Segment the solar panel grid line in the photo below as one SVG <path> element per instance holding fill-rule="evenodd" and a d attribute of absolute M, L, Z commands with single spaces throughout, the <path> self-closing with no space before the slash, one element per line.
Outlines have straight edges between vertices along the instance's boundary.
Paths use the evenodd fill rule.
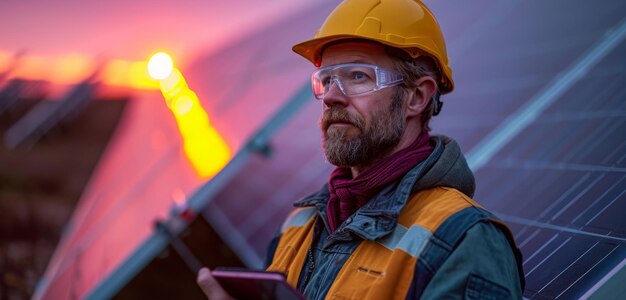
<path fill-rule="evenodd" d="M 533 243 L 521 248 L 525 253 L 530 253 L 535 254 L 527 258 L 523 264 L 525 272 L 527 278 L 534 278 L 533 280 L 541 282 L 541 278 L 535 278 L 538 276 L 547 276 L 543 273 L 540 273 L 540 275 L 530 276 L 531 272 L 529 270 L 533 271 L 542 266 L 545 261 L 549 261 L 551 260 L 550 256 L 554 253 L 560 251 L 564 244 L 574 237 L 571 233 L 561 232 L 556 232 L 552 229 L 541 228 L 537 230 L 540 233 L 533 239 Z M 566 251 L 571 247 L 566 247 L 562 249 Z M 554 268 L 550 269 L 545 269 L 554 271 Z"/>
<path fill-rule="evenodd" d="M 577 146 L 563 158 L 563 161 L 569 161 L 575 158 L 575 156 L 583 157 L 587 155 L 597 147 L 605 143 L 607 139 L 613 132 L 621 127 L 621 122 L 611 122 L 611 120 L 604 120 L 601 126 L 597 127 L 594 134 L 590 135 L 590 140 L 592 141 L 587 140 L 586 143 L 581 143 Z"/>
<path fill-rule="evenodd" d="M 608 60 L 606 60 L 598 65 L 596 69 L 609 68 L 617 66 L 622 66 L 626 65 L 626 61 L 623 60 L 623 54 L 626 49 L 626 44 L 622 43 L 618 47 L 614 53 L 608 56 L 607 57 Z M 623 12 L 626 8 L 626 6 L 625 6 L 620 9 L 621 14 L 620 18 L 624 18 Z"/>
<path fill-rule="evenodd" d="M 602 105 L 602 101 L 597 100 L 608 98 L 609 94 L 622 86 L 622 84 L 618 81 L 612 81 L 602 77 L 594 77 L 593 74 L 599 69 L 595 68 L 584 75 L 583 79 L 589 81 L 577 86 L 571 91 L 574 94 L 566 99 L 579 99 L 573 106 L 576 110 L 584 112 L 598 110 L 598 105 Z M 589 88 L 589 86 L 597 86 L 602 88 Z"/>
<path fill-rule="evenodd" d="M 586 254 L 592 250 L 595 246 L 599 244 L 599 242 L 597 242 L 595 243 L 581 255 L 578 257 L 565 268 L 555 276 L 538 291 L 540 293 L 548 286 L 558 278 L 564 273 L 572 266 L 577 262 Z"/>
<path fill-rule="evenodd" d="M 523 213 L 529 209 L 528 205 L 533 205 L 533 199 L 542 199 L 545 197 L 550 199 L 552 194 L 559 195 L 563 193 L 558 189 L 563 187 L 555 187 L 556 182 L 561 178 L 557 172 L 544 172 L 543 176 L 539 182 L 532 182 L 532 187 L 530 180 L 518 185 L 517 189 L 511 192 L 512 195 L 524 195 L 520 202 L 520 205 L 508 206 L 506 211 L 502 211 L 514 215 L 523 215 Z M 503 176 L 494 176 L 501 180 L 508 181 L 514 181 L 508 179 Z"/>
<path fill-rule="evenodd" d="M 620 164 L 626 160 L 626 153 L 623 153 L 625 154 L 621 156 L 617 161 L 618 164 Z"/>
<path fill-rule="evenodd" d="M 545 296 L 553 297 L 555 291 L 559 292 L 559 286 L 571 282 L 581 274 L 580 267 L 586 265 L 592 264 L 593 257 L 582 257 L 586 255 L 582 253 L 583 249 L 589 247 L 583 247 L 588 243 L 578 238 L 574 237 L 570 237 L 555 246 L 554 244 L 553 250 L 549 253 L 547 257 L 540 256 L 541 260 L 527 273 L 527 279 L 529 282 L 528 288 L 540 292 L 544 292 Z M 573 266 L 571 260 L 576 260 L 581 262 L 576 263 L 576 267 L 570 270 L 566 265 Z M 540 269 L 540 273 L 530 276 L 531 273 Z M 544 289 L 550 287 L 550 292 Z M 550 285 L 554 282 L 555 286 Z M 587 252 L 591 250 L 587 249 Z"/>
<path fill-rule="evenodd" d="M 529 271 L 525 273 L 525 276 L 528 277 L 537 269 L 544 263 L 549 259 L 556 253 L 568 242 L 573 238 L 570 236 L 563 242 L 559 245 L 541 260 Z M 557 233 L 558 236 L 561 233 Z"/>
<path fill-rule="evenodd" d="M 546 242 L 542 244 L 542 246 L 538 249 L 532 252 L 532 254 L 524 259 L 523 264 L 524 266 L 530 262 L 531 261 L 549 245 L 559 236 L 555 234 Z M 524 247 L 530 240 L 530 239 L 525 242 L 525 243 L 521 244 L 520 242 L 519 246 L 520 248 L 524 248 Z M 539 234 L 540 230 L 538 230 L 533 233 L 533 237 Z"/>
<path fill-rule="evenodd" d="M 524 140 L 524 143 L 510 143 L 502 147 L 503 148 L 490 159 L 492 159 L 503 156 L 504 157 L 521 157 L 536 151 L 550 151 L 561 144 L 563 142 L 571 142 L 571 136 L 567 134 L 565 128 L 558 126 L 556 127 L 552 126 L 543 130 L 533 130 L 535 125 L 532 125 L 527 128 L 519 132 L 514 141 Z M 489 164 L 488 160 L 485 164 Z"/>
<path fill-rule="evenodd" d="M 523 216 L 525 215 L 529 218 L 534 217 L 537 210 L 544 211 L 540 206 L 538 209 L 534 199 L 551 199 L 565 192 L 565 186 L 555 185 L 559 177 L 557 172 L 544 172 L 542 180 L 537 183 L 527 181 L 515 187 L 511 190 L 510 195 L 498 196 L 497 199 L 502 199 L 502 197 L 509 197 L 512 195 L 525 195 L 517 201 L 518 205 L 508 205 L 506 201 L 502 201 L 502 205 L 492 205 L 491 210 L 510 215 Z M 523 242 L 527 234 L 533 235 L 533 231 L 526 234 L 527 229 L 522 226 L 514 231 L 516 240 Z M 497 173 L 492 176 L 503 182 L 512 182 L 503 174 Z M 499 181 L 493 184 L 501 184 Z M 497 189 L 497 191 L 502 189 Z"/>
<path fill-rule="evenodd" d="M 580 144 L 580 140 L 578 138 L 579 133 L 591 130 L 593 126 L 590 124 L 586 124 L 582 128 L 579 126 L 566 126 L 565 123 L 557 123 L 556 126 L 554 124 L 540 125 L 537 131 L 541 132 L 545 138 L 542 139 L 543 143 L 535 146 L 533 156 L 535 157 L 556 159 L 558 157 L 559 150 L 568 149 Z M 534 125 L 528 128 L 532 129 L 537 125 Z M 550 141 L 547 143 L 544 141 Z"/>
<path fill-rule="evenodd" d="M 580 190 L 584 188 L 587 182 L 592 179 L 593 174 L 587 172 L 583 173 L 577 172 L 563 172 L 551 170 L 550 173 L 554 174 L 555 180 L 552 186 L 547 186 L 545 190 L 538 194 L 539 195 L 528 204 L 538 208 L 533 211 L 534 215 L 527 217 L 537 220 L 544 220 L 549 213 L 554 210 L 554 207 L 561 205 L 562 202 L 572 197 Z M 534 174 L 537 178 L 541 178 L 545 172 L 534 172 Z M 529 183 L 529 189 L 533 187 L 534 182 L 530 181 Z M 554 200 L 562 200 L 558 202 Z M 546 206 L 539 206 L 541 205 L 548 205 Z"/>
<path fill-rule="evenodd" d="M 624 146 L 621 144 L 616 144 L 621 141 L 622 134 L 621 131 L 617 131 L 609 138 L 612 140 L 612 144 L 608 144 L 587 156 L 582 158 L 579 163 L 583 165 L 593 163 L 592 160 L 594 157 L 601 157 L 603 160 L 597 163 L 598 167 L 603 167 L 612 168 L 618 170 L 626 168 L 626 164 L 621 164 L 619 161 L 621 154 L 624 153 Z M 615 150 L 622 150 L 619 152 L 615 152 Z"/>
<path fill-rule="evenodd" d="M 610 255 L 611 251 L 615 251 L 615 245 L 602 242 L 591 248 L 592 244 L 579 239 L 578 241 L 572 240 L 566 249 L 564 249 L 549 262 L 550 271 L 554 271 L 565 270 L 562 273 L 550 272 L 549 276 L 543 278 L 542 283 L 536 286 L 542 286 L 547 282 L 553 279 L 555 280 L 544 287 L 540 294 L 557 299 L 557 295 L 561 294 L 565 290 L 574 282 L 580 278 L 579 282 L 571 287 L 569 291 L 565 291 L 563 299 L 571 299 L 581 295 L 591 287 L 599 278 L 603 274 L 604 274 L 616 264 L 616 258 L 621 259 L 619 256 Z M 584 275 L 586 271 L 592 268 L 597 262 L 598 264 L 594 273 L 589 276 Z M 569 265 L 573 260 L 577 260 L 573 265 Z M 583 254 L 583 250 L 589 249 L 589 251 Z M 602 260 L 606 256 L 607 261 Z M 570 248 L 577 248 L 575 250 Z"/>
<path fill-rule="evenodd" d="M 545 255 L 559 250 L 557 249 L 570 235 L 563 232 L 555 232 L 552 230 L 542 229 L 537 231 L 539 234 L 533 239 L 533 243 L 529 244 L 521 249 L 525 253 L 538 253 L 534 256 L 525 261 L 523 267 L 525 271 L 526 277 L 529 281 L 542 281 L 536 277 L 528 276 L 528 271 L 533 269 L 537 266 L 540 265 L 543 260 L 546 259 Z M 541 272 L 538 276 L 543 276 Z M 534 285 L 530 284 L 529 287 Z"/>
<path fill-rule="evenodd" d="M 599 90 L 603 91 L 607 90 L 608 95 L 603 98 L 614 100 L 615 95 L 609 93 L 621 93 L 622 91 L 621 87 L 624 81 L 623 76 L 626 72 L 626 66 L 617 65 L 613 66 L 605 67 L 594 69 L 584 76 L 585 78 L 591 82 L 586 82 L 584 87 L 593 86 L 598 86 L 601 88 L 591 89 L 591 92 L 595 93 Z M 590 99 L 579 98 L 580 103 L 588 101 Z M 609 103 L 612 102 L 601 101 L 603 102 L 596 102 L 595 105 Z M 591 99 L 600 99 L 599 95 L 592 95 Z M 612 84 L 612 86 L 608 85 Z"/>
<path fill-rule="evenodd" d="M 580 192 L 576 195 L 556 212 L 557 213 L 551 214 L 549 221 L 553 221 L 557 218 L 566 210 L 573 205 L 583 197 L 585 193 L 586 193 L 596 184 L 603 178 L 605 177 L 605 174 L 599 174 L 601 175 L 597 177 Z"/>
<path fill-rule="evenodd" d="M 626 61 L 622 58 L 624 58 L 624 53 L 626 50 L 626 41 L 622 41 L 622 43 L 617 47 L 615 52 L 607 56 L 607 59 L 600 63 L 593 71 L 594 74 L 607 74 L 606 72 L 612 73 L 616 72 L 623 75 L 623 71 L 619 72 L 619 70 L 624 70 L 624 67 L 626 67 Z M 614 77 L 608 77 L 607 80 L 615 80 L 620 77 L 612 76 Z"/>
<path fill-rule="evenodd" d="M 621 155 L 626 156 L 626 151 L 623 149 L 626 148 L 626 139 L 624 139 L 619 146 L 615 147 L 613 151 L 606 155 L 606 156 L 601 162 L 601 164 L 608 164 L 609 162 L 613 162 L 614 163 L 610 166 L 613 167 L 619 167 L 620 157 L 617 155 L 623 154 Z"/>
<path fill-rule="evenodd" d="M 609 166 L 595 165 L 572 163 L 527 160 L 507 159 L 502 160 L 492 160 L 489 165 L 489 167 L 507 169 L 511 168 L 516 169 L 541 170 L 549 170 L 572 171 L 595 172 L 618 173 L 626 173 L 626 168 Z"/>
<path fill-rule="evenodd" d="M 577 283 L 584 277 L 588 274 L 593 270 L 608 257 L 619 248 L 619 244 L 618 246 L 615 246 L 612 250 L 599 260 L 590 268 L 589 268 L 580 276 L 566 288 L 559 294 L 554 298 L 559 298 L 568 291 Z"/>
<path fill-rule="evenodd" d="M 622 199 L 623 200 L 622 196 L 626 193 L 626 190 L 622 190 L 622 191 L 618 196 L 614 197 L 612 201 L 608 204 L 606 205 L 597 213 L 586 222 L 585 225 L 588 225 L 597 218 L 601 214 L 607 209 L 615 203 L 618 199 Z"/>
<path fill-rule="evenodd" d="M 585 176 L 580 180 L 581 186 L 574 189 L 570 191 L 572 192 L 561 199 L 568 200 L 564 204 L 565 206 L 573 204 L 585 193 L 589 191 L 593 186 L 599 182 L 599 179 L 589 172 L 584 172 Z M 557 205 L 552 205 L 549 209 L 545 209 L 539 217 L 535 218 L 537 220 L 543 220 L 541 219 L 550 220 L 554 220 L 555 217 L 558 217 L 554 214 L 559 214 L 563 212 L 561 210 L 553 214 L 553 209 L 557 209 L 563 205 L 560 201 Z M 574 199 L 574 201 L 570 200 Z"/>
<path fill-rule="evenodd" d="M 611 124 L 603 119 L 599 120 L 593 120 L 589 122 L 570 122 L 569 126 L 562 126 L 566 129 L 569 129 L 570 133 L 566 133 L 569 137 L 569 144 L 563 144 L 558 151 L 554 151 L 549 154 L 553 159 L 566 162 L 572 161 L 573 155 L 578 155 L 582 149 L 587 149 L 595 147 L 600 142 L 604 140 L 603 136 L 611 125 Z M 592 142 L 590 142 L 588 137 L 593 137 Z"/>
<path fill-rule="evenodd" d="M 598 84 L 600 92 L 591 99 L 598 99 L 595 101 L 589 101 L 595 104 L 594 110 L 610 110 L 618 109 L 623 103 L 623 97 L 625 93 L 623 86 L 626 79 L 626 66 L 621 66 L 622 72 L 615 74 L 611 74 L 607 70 L 611 70 L 611 68 L 605 68 L 606 70 L 600 69 L 596 71 L 599 73 L 605 72 L 609 74 L 598 78 L 602 80 Z M 594 75 L 590 74 L 586 77 L 590 78 Z"/>
<path fill-rule="evenodd" d="M 585 148 L 581 153 L 581 154 L 570 160 L 573 162 L 584 164 L 598 164 L 599 160 L 607 155 L 615 148 L 623 136 L 622 132 L 619 128 L 622 121 L 617 122 L 613 122 L 614 125 L 607 129 L 607 134 L 602 142 L 597 142 L 600 144 L 592 149 Z M 604 122 L 610 123 L 608 120 Z M 620 167 L 619 165 L 614 167 Z"/>
<path fill-rule="evenodd" d="M 579 229 L 582 229 L 588 226 L 594 219 L 611 205 L 618 199 L 621 197 L 621 193 L 619 196 L 614 198 L 608 205 L 603 206 L 603 208 L 594 216 L 586 223 L 582 226 L 579 227 Z M 586 213 L 587 209 L 586 209 L 577 216 L 577 218 L 581 216 Z M 619 182 L 615 184 L 614 183 L 613 187 L 618 186 Z M 573 221 L 569 223 L 573 225 L 575 225 Z M 612 189 L 608 189 L 606 194 Z M 556 217 L 553 217 L 552 220 L 556 219 Z M 600 197 L 601 200 L 604 197 Z M 623 195 L 624 191 L 622 191 Z M 534 234 L 533 237 L 535 236 Z"/>
<path fill-rule="evenodd" d="M 584 200 L 579 202 L 560 217 L 553 222 L 556 224 L 570 224 L 567 226 L 576 227 L 603 230 L 607 232 L 600 232 L 605 234 L 617 224 L 612 223 L 610 224 L 586 224 L 586 221 L 599 211 L 604 208 L 616 197 L 617 193 L 624 189 L 623 185 L 620 186 L 619 180 L 622 176 L 609 176 L 599 184 L 598 184 L 589 192 L 585 195 Z M 602 195 L 599 197 L 596 195 Z"/>
<path fill-rule="evenodd" d="M 614 187 L 620 187 L 626 177 L 622 177 L 620 181 L 616 182 L 613 186 L 609 188 L 602 194 L 598 197 L 589 205 L 581 212 L 577 216 L 572 219 L 572 223 L 576 223 L 583 216 L 589 211 L 594 208 L 607 196 L 611 193 Z M 607 204 L 603 204 L 599 212 L 583 225 L 588 225 L 590 221 L 593 221 L 598 215 L 602 213 L 602 211 L 610 206 L 611 203 Z M 617 199 L 621 197 L 619 194 L 617 198 L 616 196 L 613 200 Z M 622 193 L 623 195 L 623 190 Z"/>
<path fill-rule="evenodd" d="M 574 139 L 571 133 L 571 129 L 565 126 L 552 126 L 545 128 L 536 129 L 537 125 L 532 125 L 520 133 L 517 139 L 524 141 L 523 143 L 512 143 L 502 148 L 502 150 L 485 165 L 491 165 L 491 161 L 501 159 L 499 160 L 515 157 L 523 157 L 525 153 L 532 154 L 540 152 L 533 156 L 544 157 L 546 151 L 552 151 L 556 148 L 560 147 L 565 143 L 576 144 L 579 140 Z"/>
<path fill-rule="evenodd" d="M 610 273 L 626 256 L 625 248 L 620 246 L 616 248 L 612 248 L 604 252 L 604 255 L 612 251 L 605 259 L 602 255 L 597 257 L 595 261 L 597 261 L 598 265 L 590 265 L 582 264 L 576 268 L 587 270 L 592 269 L 590 273 L 580 272 L 580 281 L 577 283 L 569 290 L 564 293 L 561 299 L 585 299 L 580 297 L 599 283 L 601 284 L 606 275 Z M 624 293 L 618 293 L 619 289 L 612 288 L 609 286 L 604 286 L 601 288 L 605 291 L 611 291 L 608 295 L 619 295 Z M 616 297 L 594 297 L 597 299 L 612 299 Z"/>
<path fill-rule="evenodd" d="M 565 238 L 563 236 L 564 232 L 561 232 L 556 235 L 553 235 L 550 240 L 541 244 L 541 248 L 535 251 L 531 251 L 530 253 L 536 253 L 534 257 L 529 257 L 524 263 L 524 268 L 526 271 L 527 279 L 529 282 L 528 289 L 533 289 L 533 284 L 545 282 L 544 278 L 551 278 L 549 274 L 545 273 L 547 271 L 557 271 L 561 268 L 554 265 L 556 261 L 566 262 L 569 260 L 568 253 L 575 249 L 580 249 L 580 246 L 573 245 L 565 247 L 566 244 L 572 242 L 572 238 L 576 239 L 578 237 L 569 237 L 565 240 L 560 242 L 555 241 L 557 236 Z M 548 268 L 543 272 L 533 276 L 529 270 L 533 272 L 544 265 Z M 525 253 L 528 249 L 521 248 Z M 546 250 L 549 252 L 546 258 Z M 567 275 L 571 277 L 572 273 Z M 585 263 L 589 263 L 587 260 Z"/>
<path fill-rule="evenodd" d="M 598 281 L 595 283 L 593 287 L 592 287 L 583 294 L 579 299 L 587 299 L 595 294 L 599 289 L 603 287 L 603 285 L 619 272 L 625 267 L 626 267 L 626 258 L 625 258 L 620 262 L 608 272 Z"/>
<path fill-rule="evenodd" d="M 499 145 L 500 149 L 496 152 L 492 153 L 491 158 L 495 157 L 499 155 L 513 156 L 520 155 L 528 151 L 528 149 L 533 147 L 539 144 L 543 140 L 543 136 L 549 134 L 545 131 L 540 131 L 539 134 L 530 134 L 530 131 L 526 130 L 521 130 L 515 133 L 517 137 L 524 140 L 526 142 L 517 144 L 506 142 L 508 143 Z M 474 149 L 481 146 L 486 144 L 480 143 L 473 148 L 468 155 L 468 160 L 471 164 L 472 158 L 471 153 L 476 153 Z M 490 160 L 484 157 L 484 161 L 478 161 L 481 162 L 480 166 L 488 165 Z M 549 143 L 553 145 L 557 145 L 559 143 L 554 139 L 548 139 Z M 550 147 L 550 145 L 543 144 L 541 149 Z M 558 128 L 555 130 L 563 130 L 562 128 Z M 507 123 L 507 120 L 503 121 Z"/>
<path fill-rule="evenodd" d="M 592 111 L 600 109 L 607 103 L 604 99 L 612 98 L 614 93 L 619 93 L 623 84 L 619 76 L 612 75 L 606 71 L 604 67 L 598 67 L 594 68 L 584 75 L 585 82 L 576 86 L 563 96 L 565 99 L 576 101 L 572 103 L 564 102 L 555 108 L 560 108 L 568 110 L 573 109 L 580 111 Z M 622 75 L 618 73 L 617 75 Z"/>
<path fill-rule="evenodd" d="M 565 199 L 569 198 L 569 195 L 581 186 L 591 175 L 588 172 L 584 177 L 580 178 L 576 183 L 571 186 L 563 193 L 561 195 L 557 200 L 553 202 L 545 209 L 540 213 L 541 214 L 534 219 L 538 220 L 545 219 L 547 215 Z M 531 229 L 533 226 L 524 226 L 515 236 L 516 240 L 519 240 L 519 236 L 523 235 L 526 231 Z M 521 223 L 522 225 L 526 225 L 525 223 Z"/>
<path fill-rule="evenodd" d="M 497 216 L 504 221 L 538 228 L 539 230 L 543 229 L 547 229 L 575 234 L 604 240 L 614 242 L 622 243 L 626 243 L 626 237 L 616 237 L 608 235 L 600 234 L 579 229 L 572 228 L 565 226 L 561 225 L 557 225 L 519 217 L 497 213 Z"/>

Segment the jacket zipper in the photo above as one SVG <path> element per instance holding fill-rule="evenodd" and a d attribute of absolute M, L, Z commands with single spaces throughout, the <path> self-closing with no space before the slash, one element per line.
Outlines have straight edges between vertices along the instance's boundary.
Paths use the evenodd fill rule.
<path fill-rule="evenodd" d="M 303 284 L 303 289 L 307 287 L 308 282 L 310 279 L 315 267 L 315 262 L 313 257 L 312 248 L 310 246 L 307 252 L 308 259 L 310 262 L 305 278 Z"/>
<path fill-rule="evenodd" d="M 315 262 L 313 252 L 313 248 L 319 240 L 320 236 L 320 230 L 324 230 L 324 222 L 322 218 L 318 218 L 315 222 L 314 229 L 314 233 L 312 238 L 312 242 L 307 251 L 307 262 L 309 262 L 307 270 L 302 283 L 297 286 L 300 286 L 302 291 L 306 290 L 307 285 L 313 274 L 315 267 Z"/>

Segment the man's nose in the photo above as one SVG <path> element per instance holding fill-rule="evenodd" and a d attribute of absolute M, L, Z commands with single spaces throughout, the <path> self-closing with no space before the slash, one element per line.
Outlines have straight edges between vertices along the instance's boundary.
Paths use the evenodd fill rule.
<path fill-rule="evenodd" d="M 330 83 L 330 86 L 328 90 L 325 94 L 323 100 L 324 104 L 329 107 L 335 105 L 339 104 L 343 106 L 347 106 L 348 100 L 341 90 L 340 84 L 336 78 L 333 78 Z"/>

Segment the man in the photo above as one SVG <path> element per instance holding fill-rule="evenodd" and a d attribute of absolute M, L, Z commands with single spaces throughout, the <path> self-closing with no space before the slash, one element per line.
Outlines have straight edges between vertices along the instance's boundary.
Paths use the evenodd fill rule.
<path fill-rule="evenodd" d="M 429 136 L 429 120 L 441 110 L 440 94 L 450 93 L 454 87 L 443 38 L 438 23 L 425 5 L 416 0 L 345 0 L 329 15 L 314 39 L 295 45 L 293 49 L 319 67 L 312 75 L 313 95 L 322 102 L 323 110 L 320 126 L 323 132 L 323 148 L 328 161 L 337 166 L 326 185 L 318 192 L 295 203 L 296 209 L 286 220 L 279 235 L 272 243 L 268 270 L 285 273 L 288 282 L 310 299 L 421 299 L 459 298 L 520 299 L 524 283 L 520 254 L 507 227 L 470 198 L 474 192 L 474 178 L 457 144 L 445 136 Z M 210 299 L 228 298 L 207 269 L 202 269 L 197 281 Z"/>

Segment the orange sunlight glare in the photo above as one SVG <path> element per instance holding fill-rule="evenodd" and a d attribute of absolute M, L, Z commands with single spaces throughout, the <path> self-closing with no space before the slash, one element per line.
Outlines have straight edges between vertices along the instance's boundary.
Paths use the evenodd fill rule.
<path fill-rule="evenodd" d="M 184 143 L 183 148 L 186 155 L 199 176 L 203 178 L 210 178 L 218 172 L 230 161 L 231 151 L 218 132 L 211 126 L 208 115 L 202 106 L 196 94 L 188 86 L 180 70 L 175 68 L 169 55 L 161 52 L 160 58 L 155 54 L 148 64 L 148 70 L 153 78 L 160 78 L 160 88 L 167 106 L 172 112 L 175 118 Z M 168 76 L 162 77 L 166 72 Z"/>

